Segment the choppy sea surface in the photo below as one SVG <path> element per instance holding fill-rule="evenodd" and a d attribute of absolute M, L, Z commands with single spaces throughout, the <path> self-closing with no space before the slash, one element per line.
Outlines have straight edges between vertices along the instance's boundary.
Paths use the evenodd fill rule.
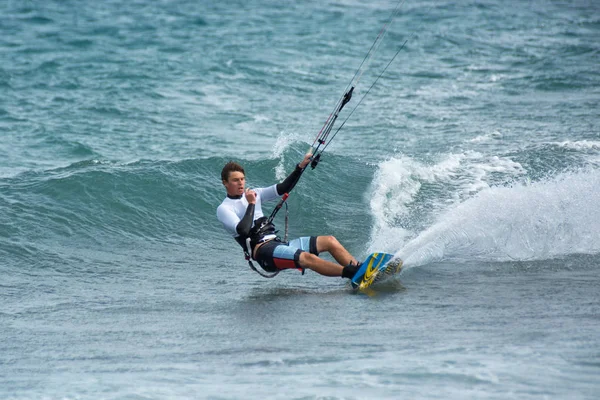
<path fill-rule="evenodd" d="M 595 399 L 600 397 L 600 9 L 596 1 L 376 1 L 189 1 L 4 1 L 0 6 L 0 399 L 339 399 L 412 398 L 435 399 Z M 226 194 L 219 178 L 222 165 L 232 159 L 244 164 L 250 187 L 266 186 L 284 178 L 307 150 L 370 47 L 397 5 L 398 13 L 339 120 L 343 121 L 404 42 L 404 47 L 328 147 L 318 168 L 306 172 L 290 198 L 290 236 L 334 234 L 359 260 L 372 251 L 390 252 L 405 260 L 405 269 L 374 296 L 354 295 L 343 280 L 289 270 L 267 281 L 248 269 L 240 249 L 216 220 L 216 209 Z"/>

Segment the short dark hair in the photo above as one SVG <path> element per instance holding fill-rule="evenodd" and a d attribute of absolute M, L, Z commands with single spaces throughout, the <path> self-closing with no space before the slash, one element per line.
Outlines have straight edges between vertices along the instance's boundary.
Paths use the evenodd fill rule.
<path fill-rule="evenodd" d="M 242 172 L 245 177 L 245 172 L 243 167 L 239 164 L 233 161 L 231 161 L 224 165 L 221 173 L 221 177 L 223 181 L 228 181 L 229 175 L 232 172 Z"/>

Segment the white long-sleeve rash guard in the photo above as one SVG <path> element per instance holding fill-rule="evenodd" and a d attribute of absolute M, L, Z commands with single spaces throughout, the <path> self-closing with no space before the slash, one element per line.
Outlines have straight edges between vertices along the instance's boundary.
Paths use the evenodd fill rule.
<path fill-rule="evenodd" d="M 234 198 L 226 197 L 222 203 L 217 207 L 217 216 L 225 228 L 234 238 L 239 236 L 237 230 L 237 226 L 245 214 L 249 203 L 248 202 L 244 194 L 239 198 Z M 254 211 L 253 224 L 254 227 L 254 221 L 264 216 L 261 206 L 262 202 L 268 202 L 276 199 L 280 196 L 277 191 L 276 184 L 273 185 L 265 188 L 258 188 L 253 190 L 256 192 L 256 202 Z"/>

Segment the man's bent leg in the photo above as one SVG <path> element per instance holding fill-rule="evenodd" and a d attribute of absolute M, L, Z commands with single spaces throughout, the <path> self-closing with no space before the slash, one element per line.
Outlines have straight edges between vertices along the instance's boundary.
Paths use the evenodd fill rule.
<path fill-rule="evenodd" d="M 301 252 L 299 259 L 299 263 L 303 268 L 307 268 L 312 270 L 322 275 L 327 276 L 342 276 L 343 267 L 335 263 L 321 259 L 317 256 L 313 254 L 306 252 Z"/>
<path fill-rule="evenodd" d="M 317 249 L 319 253 L 325 251 L 329 252 L 340 265 L 345 266 L 349 265 L 350 263 L 354 264 L 358 264 L 358 262 L 341 244 L 334 236 L 317 236 Z"/>

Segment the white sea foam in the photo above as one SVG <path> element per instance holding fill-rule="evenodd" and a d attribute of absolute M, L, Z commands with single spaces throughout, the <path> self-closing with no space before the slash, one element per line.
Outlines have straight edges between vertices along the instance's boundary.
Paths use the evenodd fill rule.
<path fill-rule="evenodd" d="M 550 143 L 556 146 L 570 150 L 583 151 L 600 151 L 600 141 L 586 140 L 579 141 L 570 141 L 556 142 Z"/>
<path fill-rule="evenodd" d="M 469 140 L 469 142 L 474 143 L 482 143 L 489 142 L 493 140 L 497 140 L 502 139 L 503 135 L 498 131 L 494 131 L 483 135 L 481 135 Z"/>
<path fill-rule="evenodd" d="M 205 96 L 200 101 L 221 111 L 231 112 L 236 111 L 242 108 L 243 97 L 229 94 L 223 90 L 222 86 L 214 85 L 206 85 L 201 88 Z M 179 92 L 177 96 L 182 96 Z"/>
<path fill-rule="evenodd" d="M 255 115 L 253 117 L 254 122 L 259 123 L 266 122 L 270 122 L 271 120 L 268 116 L 259 114 Z"/>
<path fill-rule="evenodd" d="M 295 143 L 304 141 L 299 133 L 287 131 L 283 130 L 278 136 L 276 142 L 273 147 L 272 158 L 279 159 L 279 162 L 275 168 L 276 180 L 283 180 L 289 174 L 289 170 L 286 170 L 285 165 L 285 152 L 289 147 Z"/>
<path fill-rule="evenodd" d="M 551 180 L 525 185 L 521 184 L 510 187 L 496 187 L 482 191 L 475 196 L 453 207 L 443 214 L 434 225 L 424 231 L 395 254 L 404 260 L 407 267 L 422 265 L 447 259 L 476 259 L 488 261 L 531 260 L 549 259 L 571 254 L 594 254 L 600 252 L 600 193 L 597 189 L 600 184 L 600 171 L 591 171 L 565 174 Z"/>
<path fill-rule="evenodd" d="M 505 157 L 489 156 L 476 152 L 468 151 L 463 153 L 445 155 L 440 157 L 437 163 L 424 163 L 405 156 L 390 159 L 380 163 L 372 184 L 370 206 L 374 221 L 369 251 L 394 251 L 402 247 L 407 239 L 415 234 L 407 227 L 411 222 L 413 213 L 422 213 L 425 208 L 431 213 L 443 212 L 451 204 L 455 204 L 482 190 L 489 188 L 492 174 L 501 174 L 508 181 L 526 172 L 520 164 Z M 423 184 L 434 188 L 436 195 L 423 195 L 422 190 Z M 420 195 L 419 203 L 414 203 Z"/>

